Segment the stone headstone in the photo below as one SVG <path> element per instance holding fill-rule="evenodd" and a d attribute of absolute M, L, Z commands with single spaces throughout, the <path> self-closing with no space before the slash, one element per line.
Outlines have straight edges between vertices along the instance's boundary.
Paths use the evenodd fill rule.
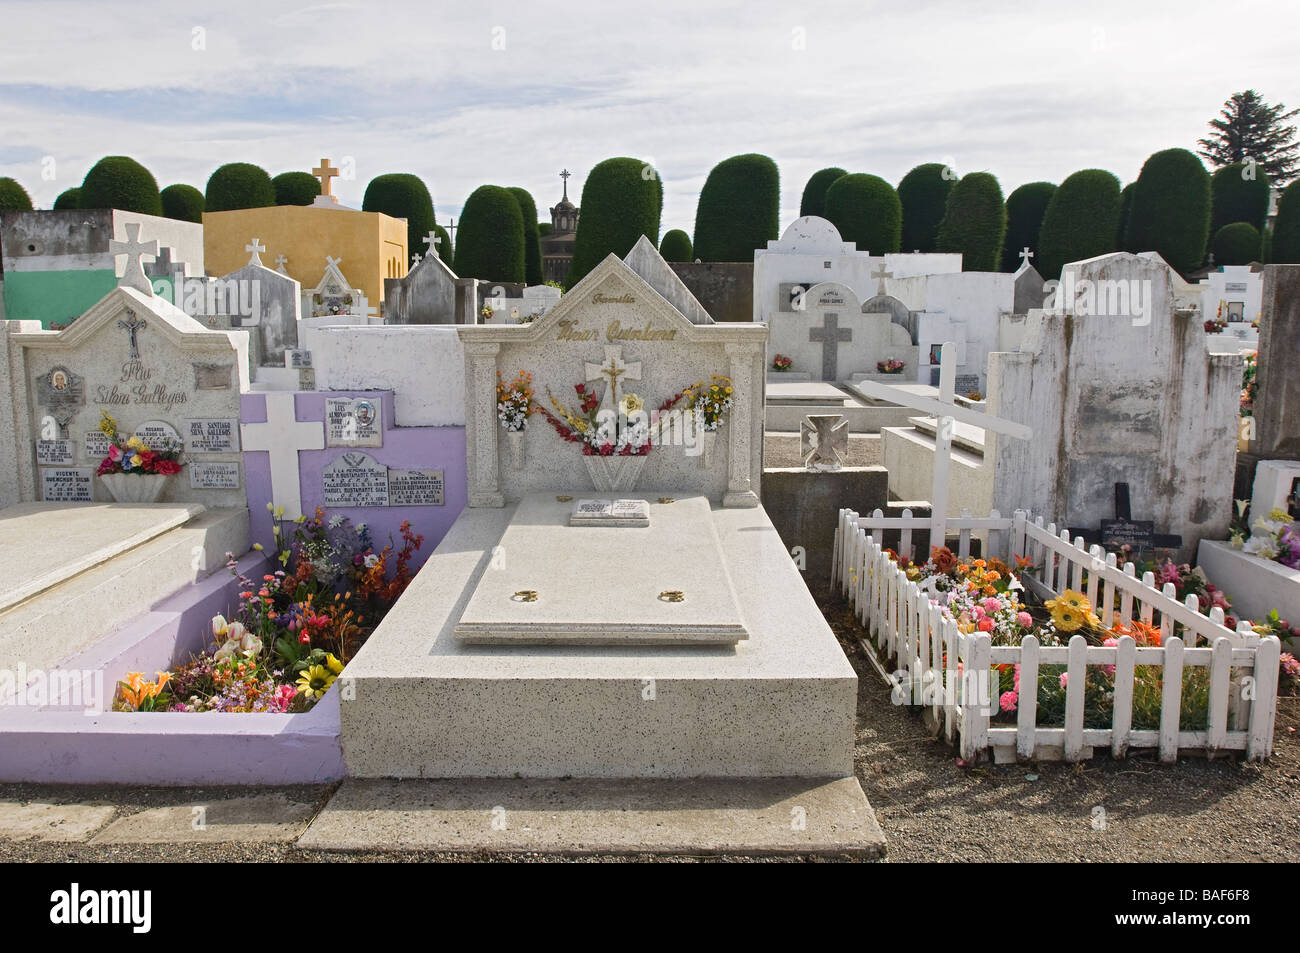
<path fill-rule="evenodd" d="M 1300 375 L 1296 374 L 1297 360 L 1300 356 L 1300 264 L 1265 265 L 1262 295 L 1263 303 L 1259 337 L 1257 380 L 1258 385 L 1253 414 L 1256 430 L 1250 451 L 1261 457 L 1271 459 L 1300 460 Z"/>
<path fill-rule="evenodd" d="M 404 277 L 384 279 L 384 298 L 387 321 L 391 324 L 457 324 L 457 275 L 438 254 L 426 256 L 413 266 Z"/>
<path fill-rule="evenodd" d="M 793 358 L 793 371 L 810 373 L 813 380 L 840 382 L 867 375 L 876 376 L 878 362 L 894 359 L 903 361 L 904 368 L 900 378 L 915 379 L 919 351 L 905 323 L 909 312 L 905 305 L 887 296 L 873 298 L 863 305 L 850 288 L 834 283 L 823 283 L 813 286 L 800 296 L 792 313 L 776 315 L 771 322 L 771 350 Z"/>
<path fill-rule="evenodd" d="M 298 322 L 301 316 L 302 289 L 299 282 L 280 272 L 266 267 L 259 262 L 251 262 L 245 267 L 214 281 L 227 289 L 226 297 L 239 301 L 239 307 L 231 326 L 248 328 L 256 342 L 254 366 L 283 366 L 285 351 L 298 346 Z"/>
<path fill-rule="evenodd" d="M 40 471 L 41 479 L 41 499 L 46 502 L 94 502 L 94 479 L 95 469 L 91 467 L 42 467 Z"/>
<path fill-rule="evenodd" d="M 240 451 L 239 434 L 239 421 L 237 417 L 216 419 L 188 419 L 184 420 L 185 450 L 186 454 L 203 453 L 232 453 Z"/>

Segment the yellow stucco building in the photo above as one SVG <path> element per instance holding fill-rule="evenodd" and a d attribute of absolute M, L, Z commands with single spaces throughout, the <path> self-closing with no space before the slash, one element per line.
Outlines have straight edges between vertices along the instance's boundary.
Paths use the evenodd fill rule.
<path fill-rule="evenodd" d="M 357 288 L 376 306 L 383 300 L 384 279 L 405 277 L 409 264 L 406 220 L 380 213 L 360 211 L 340 206 L 329 192 L 329 175 L 323 177 L 322 193 L 312 206 L 278 206 L 203 213 L 204 264 L 208 275 L 222 276 L 244 267 L 251 257 L 247 247 L 255 237 L 265 249 L 260 258 L 270 268 L 280 267 L 306 290 L 317 287 L 325 272 L 327 255 L 339 260 L 339 269 L 353 287 Z M 329 170 L 328 160 L 322 160 L 322 167 Z"/>

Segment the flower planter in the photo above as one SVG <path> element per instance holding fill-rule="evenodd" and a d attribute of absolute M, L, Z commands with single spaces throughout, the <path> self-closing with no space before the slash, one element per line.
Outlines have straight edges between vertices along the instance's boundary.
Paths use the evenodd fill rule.
<path fill-rule="evenodd" d="M 114 473 L 102 475 L 100 478 L 115 502 L 126 503 L 144 504 L 157 502 L 165 489 L 168 476 L 164 474 L 139 474 Z"/>
<path fill-rule="evenodd" d="M 629 491 L 634 488 L 640 473 L 648 458 L 647 455 L 631 456 L 612 456 L 583 455 L 584 463 L 597 491 L 604 492 Z"/>
<path fill-rule="evenodd" d="M 507 430 L 506 434 L 509 462 L 512 470 L 519 471 L 524 469 L 526 460 L 525 439 L 527 431 L 521 430 L 517 431 Z"/>

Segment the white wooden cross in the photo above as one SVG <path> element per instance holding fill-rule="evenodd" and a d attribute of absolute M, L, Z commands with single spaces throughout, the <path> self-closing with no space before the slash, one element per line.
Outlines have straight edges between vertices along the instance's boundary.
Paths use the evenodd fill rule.
<path fill-rule="evenodd" d="M 301 487 L 299 461 L 299 451 L 325 449 L 324 424 L 319 421 L 298 421 L 296 417 L 295 396 L 293 392 L 266 392 L 265 397 L 267 419 L 265 423 L 241 423 L 240 427 L 243 452 L 267 452 L 269 456 L 271 479 L 271 502 L 284 510 L 283 519 L 296 520 L 301 514 Z"/>
<path fill-rule="evenodd" d="M 440 257 L 439 248 L 441 241 L 441 236 L 431 229 L 428 234 L 422 241 L 427 247 L 428 251 Z"/>
<path fill-rule="evenodd" d="M 1024 440 L 1032 439 L 1033 431 L 1027 426 L 958 406 L 954 402 L 956 354 L 956 345 L 950 342 L 942 344 L 940 356 L 940 391 L 938 399 L 914 395 L 895 386 L 872 381 L 864 381 L 853 386 L 860 394 L 935 415 L 937 421 L 931 504 L 932 508 L 930 542 L 932 548 L 943 547 L 945 543 L 951 447 L 954 425 L 957 420 L 986 430 Z"/>
<path fill-rule="evenodd" d="M 1019 254 L 1023 264 L 1027 264 L 1030 258 L 1034 257 L 1034 253 L 1030 250 L 1029 246 L 1025 246 Z"/>
<path fill-rule="evenodd" d="M 871 272 L 871 277 L 878 279 L 877 295 L 883 295 L 887 294 L 884 283 L 884 279 L 895 277 L 892 273 L 887 270 L 884 262 L 882 258 L 878 271 Z"/>
<path fill-rule="evenodd" d="M 276 259 L 277 270 L 281 273 L 287 273 L 285 270 L 285 266 L 288 260 L 285 255 L 281 254 Z"/>
<path fill-rule="evenodd" d="M 266 246 L 262 245 L 259 238 L 253 238 L 250 245 L 246 245 L 245 250 L 251 253 L 249 265 L 262 265 L 259 253 L 266 250 Z"/>
<path fill-rule="evenodd" d="M 146 254 L 153 258 L 157 258 L 159 251 L 157 239 L 147 242 L 139 242 L 140 223 L 126 223 L 125 228 L 127 242 L 111 240 L 109 244 L 109 250 L 112 255 L 126 254 L 127 258 L 122 278 L 118 281 L 118 286 L 132 288 L 147 295 L 153 296 L 152 285 L 144 272 L 140 257 Z"/>
<path fill-rule="evenodd" d="M 326 196 L 331 195 L 331 179 L 339 175 L 339 169 L 331 167 L 330 160 L 322 157 L 320 166 L 312 170 L 312 174 L 320 179 L 321 183 L 321 195 Z"/>
<path fill-rule="evenodd" d="M 356 313 L 365 317 L 368 323 L 371 318 L 378 316 L 379 308 L 369 305 L 366 296 L 362 295 L 357 306 Z"/>
<path fill-rule="evenodd" d="M 603 376 L 608 378 L 609 382 L 599 404 L 598 411 L 608 410 L 617 415 L 619 399 L 617 393 L 620 377 L 637 381 L 641 380 L 642 366 L 641 362 L 623 363 L 621 355 L 621 346 L 606 346 L 605 351 L 605 360 L 603 364 L 585 362 L 586 381 L 593 382 Z"/>

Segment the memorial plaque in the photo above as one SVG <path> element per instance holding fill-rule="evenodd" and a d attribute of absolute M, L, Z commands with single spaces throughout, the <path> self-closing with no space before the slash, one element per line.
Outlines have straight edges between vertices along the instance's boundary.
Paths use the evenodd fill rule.
<path fill-rule="evenodd" d="M 215 453 L 236 452 L 240 451 L 239 436 L 239 421 L 235 418 L 207 418 L 203 419 L 186 419 L 185 424 L 186 436 L 185 449 L 187 453 Z"/>
<path fill-rule="evenodd" d="M 285 361 L 285 367 L 299 369 L 312 367 L 312 356 L 310 350 L 301 348 L 292 348 L 286 350 L 284 355 Z"/>
<path fill-rule="evenodd" d="M 101 459 L 107 457 L 112 443 L 108 435 L 98 430 L 85 432 L 84 449 L 86 457 L 92 459 Z"/>
<path fill-rule="evenodd" d="M 416 470 L 389 470 L 388 475 L 389 506 L 444 506 L 444 470 L 418 469 Z"/>
<path fill-rule="evenodd" d="M 586 499 L 577 501 L 570 514 L 569 526 L 645 527 L 649 525 L 649 502 L 645 500 L 631 499 L 613 500 Z"/>
<path fill-rule="evenodd" d="M 179 434 L 171 424 L 160 420 L 151 420 L 143 423 L 136 429 L 134 436 L 140 439 L 150 449 L 156 451 L 179 448 L 182 444 Z"/>
<path fill-rule="evenodd" d="M 239 464 L 234 462 L 193 462 L 189 464 L 190 486 L 196 489 L 238 489 L 240 485 L 240 471 Z"/>
<path fill-rule="evenodd" d="M 1148 521 L 1120 519 L 1100 520 L 1101 545 L 1105 548 L 1117 549 L 1126 545 L 1135 551 L 1148 550 L 1154 547 L 1155 541 L 1154 521 Z"/>
<path fill-rule="evenodd" d="M 90 467 L 41 468 L 42 499 L 47 502 L 94 502 L 94 488 L 93 484 L 95 468 Z"/>
<path fill-rule="evenodd" d="M 192 365 L 195 377 L 195 389 L 200 390 L 229 390 L 232 386 L 232 374 L 235 366 L 231 364 L 196 364 Z"/>
<path fill-rule="evenodd" d="M 85 387 L 84 378 L 72 372 L 65 366 L 59 365 L 37 379 L 37 404 L 47 409 L 61 427 L 66 427 L 78 410 L 85 405 Z"/>
<path fill-rule="evenodd" d="M 326 398 L 326 422 L 327 446 L 360 447 L 382 447 L 382 403 L 380 397 L 370 398 Z"/>
<path fill-rule="evenodd" d="M 389 505 L 388 468 L 364 453 L 344 453 L 326 466 L 322 472 L 324 501 L 327 506 L 352 507 Z"/>
<path fill-rule="evenodd" d="M 57 466 L 72 465 L 74 461 L 73 440 L 66 438 L 42 440 L 36 440 L 36 450 L 37 464 L 41 466 Z"/>
<path fill-rule="evenodd" d="M 961 395 L 965 395 L 979 390 L 980 384 L 980 379 L 978 374 L 956 374 L 954 380 L 954 389 L 956 394 Z"/>

